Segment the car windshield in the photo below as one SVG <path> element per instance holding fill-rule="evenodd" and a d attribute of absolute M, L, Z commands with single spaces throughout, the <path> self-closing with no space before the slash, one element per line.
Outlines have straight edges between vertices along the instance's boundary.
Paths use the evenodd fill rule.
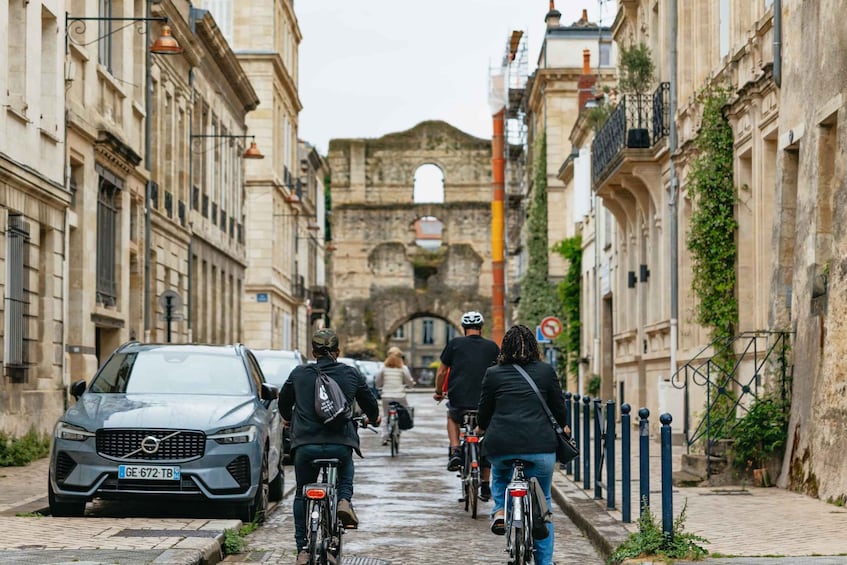
<path fill-rule="evenodd" d="M 252 392 L 244 365 L 240 357 L 232 353 L 219 353 L 208 351 L 180 351 L 172 349 L 152 349 L 134 353 L 120 354 L 112 357 L 91 384 L 89 390 L 95 393 L 160 394 L 246 395 Z"/>
<path fill-rule="evenodd" d="M 281 387 L 286 381 L 292 370 L 300 364 L 296 358 L 267 355 L 268 356 L 257 355 L 257 359 L 267 382 L 276 386 Z"/>

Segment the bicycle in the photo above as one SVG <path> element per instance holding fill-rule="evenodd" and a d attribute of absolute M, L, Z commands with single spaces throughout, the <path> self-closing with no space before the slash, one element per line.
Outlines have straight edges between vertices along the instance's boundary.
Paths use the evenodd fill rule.
<path fill-rule="evenodd" d="M 390 445 L 391 457 L 395 457 L 399 452 L 399 443 L 400 435 L 399 420 L 397 408 L 397 402 L 392 402 L 389 404 L 388 417 L 388 421 L 387 425 L 388 429 L 388 438 Z"/>
<path fill-rule="evenodd" d="M 310 556 L 309 565 L 327 565 L 331 563 L 341 563 L 344 528 L 337 516 L 337 496 L 338 466 L 340 462 L 337 458 L 315 459 L 311 464 L 319 469 L 318 482 L 305 485 L 304 494 L 306 503 L 307 531 L 307 547 Z M 358 426 L 367 427 L 366 417 L 362 416 L 353 419 Z"/>
<path fill-rule="evenodd" d="M 524 467 L 532 464 L 519 459 L 511 461 L 513 468 L 513 474 L 506 490 L 504 504 L 506 524 L 506 547 L 505 551 L 509 558 L 508 565 L 521 565 L 532 563 L 533 557 L 533 523 L 532 500 L 530 493 L 530 483 L 524 474 Z"/>
<path fill-rule="evenodd" d="M 466 512 L 470 510 L 472 518 L 476 519 L 479 497 L 479 491 L 481 483 L 479 461 L 479 443 L 480 437 L 476 435 L 475 431 L 477 424 L 477 411 L 473 410 L 463 413 L 463 423 L 460 432 L 460 447 L 462 451 L 463 462 L 461 467 L 459 476 L 462 484 L 462 498 L 459 500 L 464 502 L 464 508 Z"/>

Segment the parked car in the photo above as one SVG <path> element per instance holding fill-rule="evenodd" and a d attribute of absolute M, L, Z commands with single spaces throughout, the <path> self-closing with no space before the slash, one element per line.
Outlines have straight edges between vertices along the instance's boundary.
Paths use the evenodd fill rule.
<path fill-rule="evenodd" d="M 289 350 L 255 349 L 252 350 L 260 365 L 266 381 L 281 389 L 295 367 L 306 364 L 306 360 L 298 350 Z M 288 464 L 292 462 L 290 446 L 290 427 L 282 427 L 283 463 Z"/>
<path fill-rule="evenodd" d="M 376 398 L 380 398 L 380 394 L 375 384 L 375 376 L 383 366 L 382 362 L 371 360 L 358 360 L 357 363 L 360 371 L 364 374 L 369 387 Z"/>
<path fill-rule="evenodd" d="M 77 401 L 56 423 L 49 470 L 48 489 L 50 512 L 55 516 L 83 516 L 87 501 L 97 498 L 119 499 L 161 497 L 218 501 L 234 509 L 242 521 L 262 521 L 269 501 L 282 499 L 284 484 L 279 410 L 277 406 L 278 388 L 266 382 L 253 354 L 243 345 L 214 346 L 182 344 L 146 344 L 131 341 L 119 347 L 100 368 L 86 388 L 86 381 L 75 382 L 70 389 Z"/>
<path fill-rule="evenodd" d="M 338 357 L 337 360 L 338 362 L 343 363 L 354 368 L 364 377 L 367 383 L 367 376 L 359 364 L 359 360 L 347 357 Z M 353 416 L 356 417 L 363 415 L 363 413 L 359 407 L 357 402 L 354 401 L 353 410 Z"/>

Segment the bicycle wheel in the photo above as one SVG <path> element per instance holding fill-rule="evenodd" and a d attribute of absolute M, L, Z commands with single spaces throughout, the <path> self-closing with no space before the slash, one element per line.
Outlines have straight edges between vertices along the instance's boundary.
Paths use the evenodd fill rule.
<path fill-rule="evenodd" d="M 471 518 L 477 519 L 477 512 L 479 495 L 480 479 L 478 466 L 473 465 L 477 463 L 476 448 L 476 444 L 471 443 L 467 444 L 468 458 L 468 466 L 470 470 L 469 487 L 468 491 L 470 502 Z"/>
<path fill-rule="evenodd" d="M 397 455 L 399 446 L 398 435 L 398 430 L 396 418 L 393 418 L 390 425 L 389 433 L 389 437 L 391 449 L 391 457 L 395 457 Z"/>
<path fill-rule="evenodd" d="M 532 517 L 531 510 L 531 505 L 529 497 L 524 497 L 522 502 L 524 517 L 524 526 L 521 531 L 522 537 L 522 543 L 521 545 L 523 549 L 522 556 L 523 560 L 519 561 L 520 565 L 532 563 L 533 559 Z"/>
<path fill-rule="evenodd" d="M 311 503 L 309 515 L 313 515 L 316 505 L 317 507 L 318 517 L 311 517 L 311 525 L 309 535 L 309 541 L 310 565 L 327 565 L 328 562 L 327 553 L 329 542 L 328 528 L 329 520 L 327 504 L 322 501 L 315 501 Z"/>

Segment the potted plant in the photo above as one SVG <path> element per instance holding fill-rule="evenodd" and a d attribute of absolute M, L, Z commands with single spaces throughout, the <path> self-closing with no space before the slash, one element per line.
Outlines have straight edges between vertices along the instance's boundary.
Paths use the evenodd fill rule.
<path fill-rule="evenodd" d="M 731 431 L 733 460 L 735 467 L 740 470 L 752 472 L 758 486 L 770 486 L 770 478 L 767 469 L 768 463 L 782 456 L 787 438 L 788 410 L 781 398 L 771 395 L 766 395 L 754 401 L 747 412 Z"/>
<path fill-rule="evenodd" d="M 635 95 L 637 115 L 637 127 L 628 129 L 627 140 L 627 147 L 634 148 L 646 148 L 650 146 L 650 138 L 643 112 L 643 97 L 653 85 L 655 67 L 650 50 L 643 42 L 628 48 L 622 48 L 620 59 L 620 88 L 623 93 Z"/>

